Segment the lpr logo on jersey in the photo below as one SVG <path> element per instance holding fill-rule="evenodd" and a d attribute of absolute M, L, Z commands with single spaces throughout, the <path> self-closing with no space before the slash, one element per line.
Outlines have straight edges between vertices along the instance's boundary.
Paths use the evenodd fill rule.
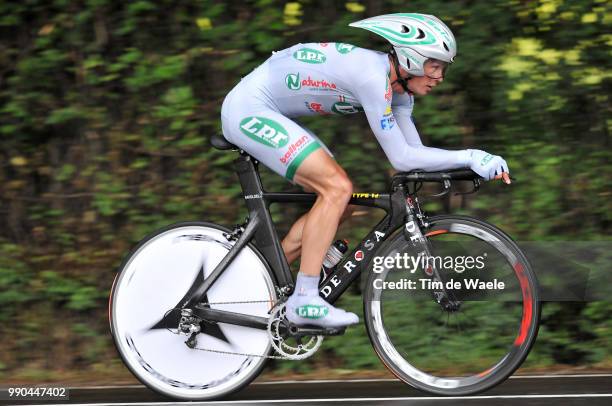
<path fill-rule="evenodd" d="M 309 48 L 303 48 L 294 52 L 293 56 L 296 60 L 307 63 L 316 64 L 320 64 L 325 62 L 326 58 L 325 54 L 317 50 Z"/>
<path fill-rule="evenodd" d="M 285 129 L 278 123 L 270 119 L 263 117 L 245 117 L 240 123 L 240 128 L 243 133 L 252 139 L 267 146 L 275 148 L 280 148 L 287 144 L 289 138 Z"/>

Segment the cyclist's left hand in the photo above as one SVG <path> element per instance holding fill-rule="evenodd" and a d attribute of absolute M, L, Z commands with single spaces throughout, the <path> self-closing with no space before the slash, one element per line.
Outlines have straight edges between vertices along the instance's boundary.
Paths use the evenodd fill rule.
<path fill-rule="evenodd" d="M 510 176 L 508 172 L 501 172 L 503 173 L 496 176 L 495 175 L 495 179 L 502 179 L 503 182 L 507 184 L 511 184 L 511 181 Z"/>
<path fill-rule="evenodd" d="M 470 168 L 486 180 L 498 179 L 502 179 L 506 184 L 510 184 L 509 169 L 507 163 L 501 156 L 493 155 L 481 150 L 475 149 L 469 149 L 470 159 Z"/>

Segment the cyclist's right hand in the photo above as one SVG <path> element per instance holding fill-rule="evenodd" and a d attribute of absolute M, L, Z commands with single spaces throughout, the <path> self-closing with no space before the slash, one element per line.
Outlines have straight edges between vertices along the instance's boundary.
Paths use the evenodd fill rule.
<path fill-rule="evenodd" d="M 468 149 L 470 159 L 469 164 L 471 169 L 486 180 L 489 180 L 502 178 L 505 183 L 510 183 L 508 166 L 505 160 L 500 156 L 490 154 L 485 151 L 474 149 Z"/>

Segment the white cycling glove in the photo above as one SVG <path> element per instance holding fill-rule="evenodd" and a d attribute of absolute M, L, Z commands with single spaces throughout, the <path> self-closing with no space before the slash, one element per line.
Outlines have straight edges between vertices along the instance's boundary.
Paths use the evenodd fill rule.
<path fill-rule="evenodd" d="M 468 149 L 469 155 L 469 165 L 471 169 L 486 180 L 490 180 L 494 179 L 496 175 L 500 175 L 503 171 L 509 174 L 509 169 L 507 163 L 501 156 L 493 155 L 481 150 L 473 149 Z"/>

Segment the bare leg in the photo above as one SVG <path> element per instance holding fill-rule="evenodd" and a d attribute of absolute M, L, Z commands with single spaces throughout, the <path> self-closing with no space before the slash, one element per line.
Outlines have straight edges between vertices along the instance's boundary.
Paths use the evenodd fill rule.
<path fill-rule="evenodd" d="M 287 320 L 298 325 L 314 324 L 324 327 L 339 327 L 358 323 L 359 319 L 357 315 L 332 306 L 320 297 L 318 288 L 319 274 L 324 256 L 336 233 L 338 225 L 352 194 L 352 185 L 345 172 L 325 151 L 320 149 L 314 152 L 303 161 L 294 178 L 295 182 L 303 187 L 314 191 L 317 195 L 317 199 L 309 212 L 297 221 L 284 242 L 290 258 L 295 258 L 301 252 L 300 271 L 297 276 L 295 290 L 287 302 Z"/>
<path fill-rule="evenodd" d="M 303 230 L 308 214 L 308 212 L 299 218 L 292 226 L 290 230 L 282 241 L 282 246 L 286 257 L 289 264 L 293 263 L 300 256 L 302 247 L 302 236 Z M 348 205 L 341 217 L 339 222 L 340 224 L 350 217 L 357 206 Z"/>
<path fill-rule="evenodd" d="M 290 241 L 293 241 L 293 249 L 289 252 L 294 255 L 299 251 L 295 249 L 295 243 L 301 227 L 301 250 L 302 256 L 300 272 L 312 276 L 318 276 L 324 256 L 335 235 L 340 219 L 346 208 L 352 193 L 352 185 L 343 169 L 323 150 L 318 150 L 311 154 L 298 169 L 294 178 L 296 183 L 316 193 L 317 199 L 309 212 L 298 220 L 293 236 Z"/>

